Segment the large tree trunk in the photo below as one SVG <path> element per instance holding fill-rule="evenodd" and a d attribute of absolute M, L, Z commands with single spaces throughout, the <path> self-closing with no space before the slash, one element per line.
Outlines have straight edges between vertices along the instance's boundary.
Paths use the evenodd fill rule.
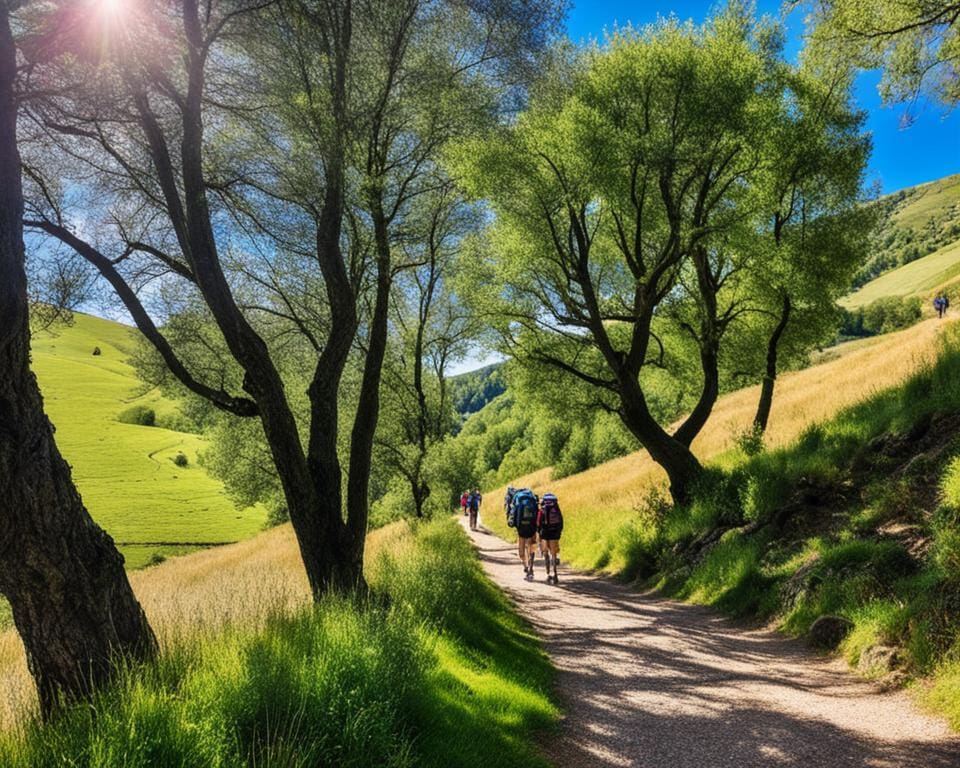
<path fill-rule="evenodd" d="M 764 433 L 767 427 L 772 406 L 773 395 L 778 372 L 778 349 L 780 341 L 788 325 L 792 310 L 791 300 L 788 295 L 784 293 L 780 318 L 771 335 L 768 343 L 765 374 L 761 386 L 761 391 L 756 414 L 754 420 L 754 428 L 760 434 Z"/>
<path fill-rule="evenodd" d="M 693 487 L 702 474 L 702 466 L 688 446 L 665 431 L 650 413 L 639 385 L 635 380 L 621 381 L 620 393 L 621 407 L 619 414 L 623 423 L 647 450 L 654 461 L 662 467 L 668 475 L 671 496 L 675 504 L 686 504 L 690 499 Z"/>
<path fill-rule="evenodd" d="M 378 205 L 374 209 L 374 224 L 377 247 L 377 283 L 373 314 L 371 319 L 361 385 L 352 432 L 347 497 L 349 541 L 359 586 L 363 583 L 362 564 L 369 513 L 369 484 L 372 467 L 372 457 L 375 435 L 379 420 L 381 379 L 388 338 L 389 303 L 392 284 L 391 257 L 386 222 Z"/>
<path fill-rule="evenodd" d="M 70 469 L 57 449 L 35 377 L 29 369 L 29 324 L 22 233 L 23 200 L 20 179 L 20 160 L 16 145 L 15 50 L 6 5 L 0 4 L 0 331 L 0 590 L 11 603 L 14 621 L 25 646 L 29 667 L 37 685 L 42 714 L 49 715 L 60 702 L 83 698 L 110 679 L 119 656 L 142 661 L 156 653 L 156 640 L 126 578 L 122 559 L 109 536 L 92 521 L 72 482 Z"/>

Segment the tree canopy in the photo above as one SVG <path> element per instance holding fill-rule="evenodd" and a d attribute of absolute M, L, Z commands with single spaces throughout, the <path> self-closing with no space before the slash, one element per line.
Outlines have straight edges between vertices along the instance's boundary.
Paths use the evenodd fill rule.
<path fill-rule="evenodd" d="M 476 302 L 497 329 L 503 350 L 586 384 L 596 393 L 596 405 L 614 412 L 667 471 L 675 498 L 685 498 L 701 467 L 689 447 L 707 419 L 720 390 L 721 364 L 730 337 L 754 315 L 769 313 L 770 293 L 787 291 L 788 273 L 812 274 L 810 258 L 832 263 L 822 282 L 797 291 L 798 302 L 818 293 L 830 304 L 857 260 L 856 250 L 777 249 L 789 225 L 806 244 L 811 221 L 848 223 L 856 208 L 869 142 L 861 133 L 862 117 L 849 106 L 849 78 L 827 83 L 791 68 L 780 56 L 782 35 L 778 27 L 756 23 L 736 4 L 701 27 L 667 20 L 642 30 L 624 29 L 568 64 L 563 56 L 515 123 L 467 145 L 454 160 L 471 192 L 489 202 L 495 214 L 489 251 L 478 264 Z M 672 432 L 652 414 L 645 378 L 656 369 L 696 383 L 689 415 Z M 832 157 L 817 163 L 818 153 L 829 145 Z"/>

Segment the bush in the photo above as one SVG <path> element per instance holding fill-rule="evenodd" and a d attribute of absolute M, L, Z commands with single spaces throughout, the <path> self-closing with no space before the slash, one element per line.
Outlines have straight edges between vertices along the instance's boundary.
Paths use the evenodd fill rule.
<path fill-rule="evenodd" d="M 933 555 L 934 561 L 944 579 L 960 584 L 960 509 L 950 506 L 944 506 L 939 509 L 934 517 L 933 528 Z"/>
<path fill-rule="evenodd" d="M 141 405 L 135 405 L 126 409 L 117 415 L 117 420 L 122 423 L 151 427 L 156 426 L 156 414 L 154 409 Z"/>
<path fill-rule="evenodd" d="M 764 447 L 764 432 L 756 424 L 751 428 L 745 430 L 735 437 L 735 443 L 740 450 L 748 457 L 756 456 L 762 452 Z"/>
<path fill-rule="evenodd" d="M 177 466 L 183 468 L 187 467 L 189 463 L 188 457 L 182 452 L 178 452 L 172 459 L 173 463 Z"/>
<path fill-rule="evenodd" d="M 915 325 L 922 317 L 923 303 L 919 297 L 901 297 L 892 296 L 880 298 L 865 306 L 852 310 L 843 310 L 840 336 L 857 337 L 871 336 L 888 333 Z"/>

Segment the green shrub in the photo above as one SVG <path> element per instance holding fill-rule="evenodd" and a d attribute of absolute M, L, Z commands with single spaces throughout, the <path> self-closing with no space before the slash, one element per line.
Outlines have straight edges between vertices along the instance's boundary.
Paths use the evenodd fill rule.
<path fill-rule="evenodd" d="M 126 409 L 117 415 L 117 420 L 123 423 L 151 427 L 156 426 L 156 414 L 153 409 L 142 405 L 135 405 Z"/>
<path fill-rule="evenodd" d="M 843 310 L 840 335 L 844 337 L 856 337 L 871 336 L 888 333 L 912 326 L 922 319 L 923 303 L 919 297 L 904 297 L 888 296 L 876 300 L 868 305 L 852 310 Z"/>
<path fill-rule="evenodd" d="M 182 452 L 178 452 L 172 459 L 173 463 L 177 466 L 183 468 L 187 467 L 189 463 L 188 457 Z"/>
<path fill-rule="evenodd" d="M 746 456 L 751 457 L 760 454 L 764 448 L 764 431 L 755 425 L 735 436 L 735 444 Z"/>
<path fill-rule="evenodd" d="M 945 579 L 953 582 L 960 583 L 960 509 L 950 506 L 944 506 L 939 509 L 935 516 L 933 526 L 933 553 L 934 561 Z"/>

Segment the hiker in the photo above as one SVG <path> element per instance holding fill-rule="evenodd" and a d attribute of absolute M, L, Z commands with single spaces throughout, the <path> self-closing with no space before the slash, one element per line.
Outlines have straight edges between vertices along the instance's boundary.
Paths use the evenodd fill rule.
<path fill-rule="evenodd" d="M 536 495 L 529 489 L 520 489 L 515 492 L 512 500 L 511 513 L 508 517 L 508 524 L 517 529 L 518 539 L 518 554 L 524 569 L 525 578 L 533 580 L 533 568 L 535 553 L 534 539 L 536 534 L 536 528 L 539 505 Z"/>
<path fill-rule="evenodd" d="M 469 525 L 471 530 L 476 531 L 477 527 L 479 510 L 482 502 L 482 496 L 478 489 L 474 489 L 472 493 L 469 494 L 468 502 L 469 518 Z"/>
<path fill-rule="evenodd" d="M 938 318 L 943 318 L 949 305 L 949 302 L 945 295 L 940 294 L 936 297 L 933 302 L 934 307 L 938 314 Z"/>
<path fill-rule="evenodd" d="M 545 550 L 544 556 L 548 582 L 558 583 L 559 550 L 559 542 L 563 528 L 563 516 L 556 496 L 551 493 L 545 493 L 541 499 L 536 528 L 541 542 Z"/>
<path fill-rule="evenodd" d="M 460 504 L 462 511 L 463 516 L 467 516 L 468 512 L 468 506 L 470 495 L 469 491 L 464 491 L 461 495 L 460 500 Z"/>
<path fill-rule="evenodd" d="M 504 498 L 504 511 L 505 515 L 509 521 L 509 518 L 513 499 L 516 492 L 513 486 L 508 486 Z"/>

